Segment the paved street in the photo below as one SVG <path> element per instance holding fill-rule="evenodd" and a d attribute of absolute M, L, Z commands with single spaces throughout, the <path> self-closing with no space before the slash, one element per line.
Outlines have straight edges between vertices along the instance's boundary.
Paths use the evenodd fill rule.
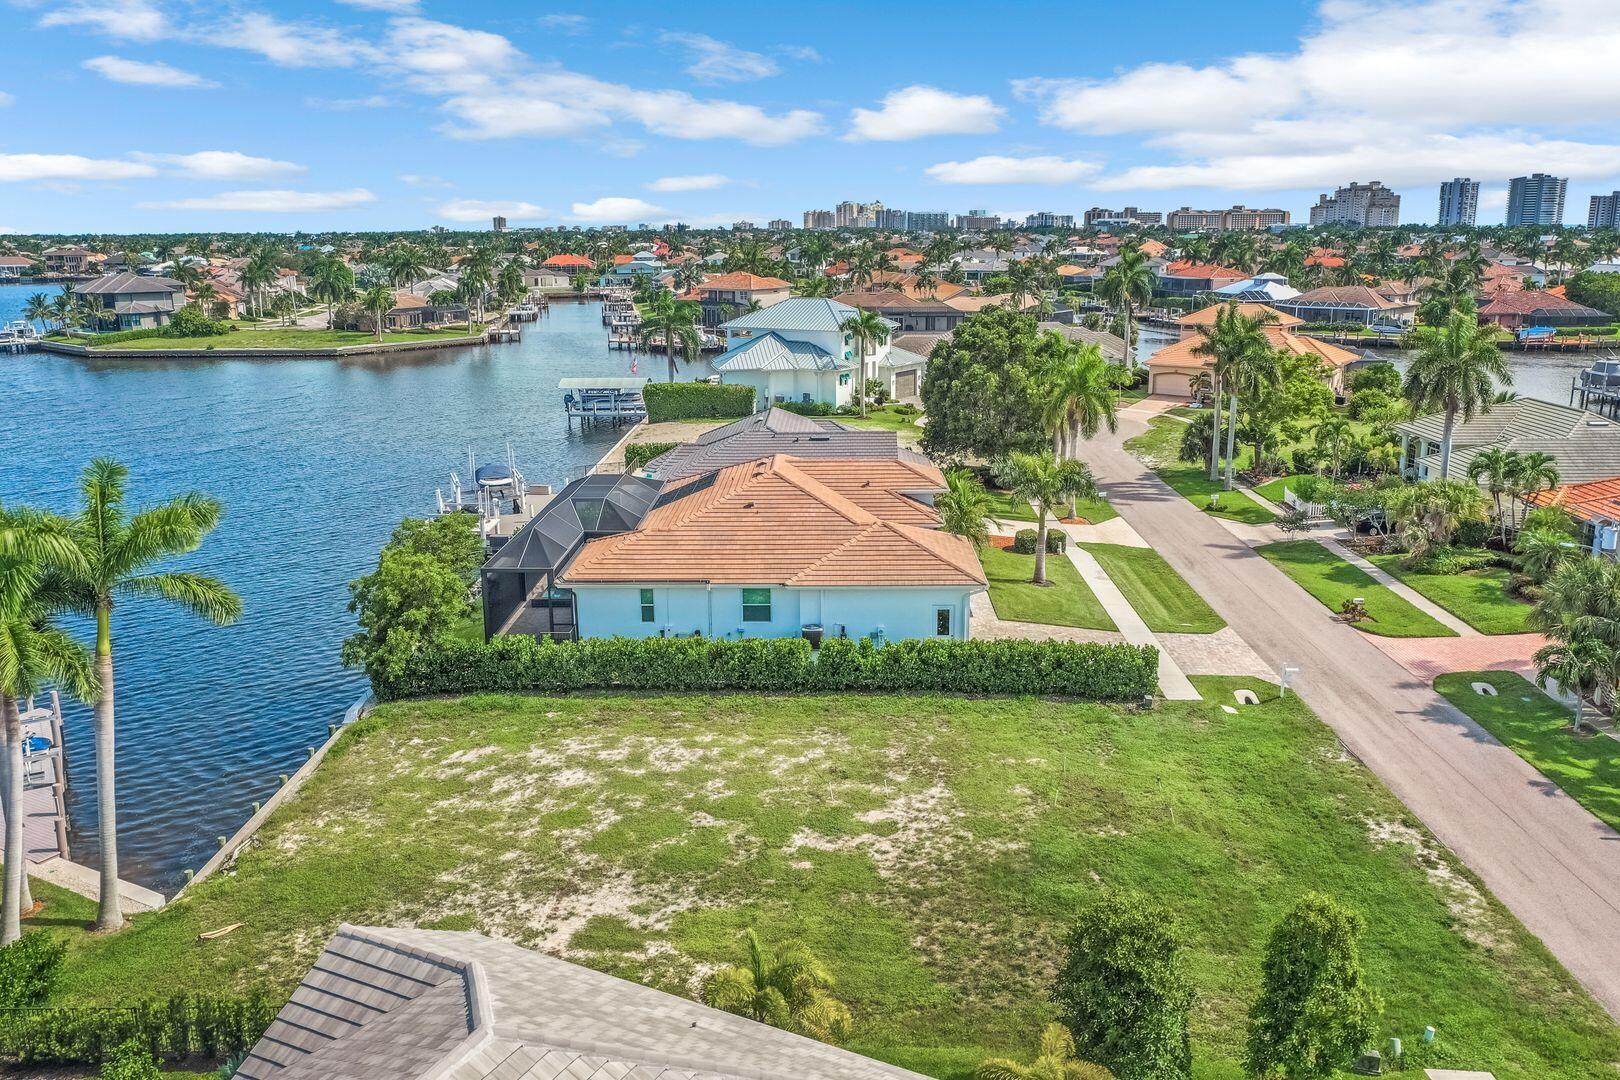
<path fill-rule="evenodd" d="M 1120 446 L 1124 440 L 1146 429 L 1143 411 L 1123 412 L 1117 435 L 1102 434 L 1082 451 L 1118 512 L 1189 581 L 1274 670 L 1287 662 L 1303 668 L 1295 684 L 1306 702 L 1439 838 L 1452 849 L 1614 1016 L 1620 1016 L 1620 837 L 1432 691 L 1431 686 L 1353 628 L 1332 621 L 1324 608 L 1218 521 L 1196 510 Z"/>

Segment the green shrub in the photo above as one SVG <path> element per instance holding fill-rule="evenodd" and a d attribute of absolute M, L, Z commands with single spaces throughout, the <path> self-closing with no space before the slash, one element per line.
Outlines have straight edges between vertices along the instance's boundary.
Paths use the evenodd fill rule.
<path fill-rule="evenodd" d="M 130 1039 L 119 1045 L 103 1065 L 100 1074 L 100 1080 L 161 1080 L 161 1074 L 155 1060 L 138 1039 Z"/>
<path fill-rule="evenodd" d="M 1395 399 L 1392 395 L 1375 387 L 1355 391 L 1349 402 L 1348 413 L 1352 420 L 1364 420 L 1390 406 Z"/>
<path fill-rule="evenodd" d="M 803 416 L 818 417 L 829 416 L 838 411 L 832 403 L 821 401 L 815 402 L 782 402 L 775 407 Z"/>
<path fill-rule="evenodd" d="M 907 417 L 913 417 L 920 414 L 921 410 L 918 406 L 908 403 L 897 403 L 892 410 L 896 415 Z"/>
<path fill-rule="evenodd" d="M 65 944 L 53 936 L 40 933 L 31 933 L 0 950 L 0 1010 L 36 1008 L 44 1004 L 54 987 L 65 951 Z"/>
<path fill-rule="evenodd" d="M 112 1007 L 69 1007 L 20 1010 L 4 1014 L 0 1022 L 0 1052 L 26 1063 L 95 1063 L 110 1059 L 132 1043 L 150 1059 L 181 1058 L 195 1054 L 213 1058 L 245 1051 L 253 1045 L 268 1027 L 279 1009 L 261 995 L 239 998 L 185 995 Z"/>
<path fill-rule="evenodd" d="M 646 405 L 648 421 L 652 423 L 696 419 L 735 419 L 749 416 L 754 412 L 755 390 L 751 386 L 704 383 L 650 383 L 643 390 L 643 399 Z"/>
<path fill-rule="evenodd" d="M 373 688 L 380 701 L 427 695 L 490 692 L 537 692 L 554 694 L 603 689 L 710 692 L 944 692 L 978 694 L 1038 694 L 1101 701 L 1135 701 L 1156 691 L 1158 656 L 1152 647 L 1047 641 L 898 640 L 879 646 L 867 639 L 828 639 L 817 654 L 802 638 L 705 639 L 701 638 L 595 639 L 567 642 L 507 635 L 486 643 L 442 642 L 416 652 L 394 675 L 373 677 Z"/>
<path fill-rule="evenodd" d="M 1502 561 L 1503 557 L 1489 550 L 1466 547 L 1443 547 L 1430 550 L 1422 561 L 1411 565 L 1409 569 L 1422 573 L 1448 576 L 1452 576 L 1492 566 Z"/>
<path fill-rule="evenodd" d="M 630 473 L 639 470 L 653 459 L 679 445 L 677 442 L 660 442 L 636 443 L 626 447 L 624 453 L 625 470 Z"/>
<path fill-rule="evenodd" d="M 1031 528 L 1017 530 L 1011 549 L 1014 553 L 1031 555 L 1035 553 L 1038 541 L 1038 530 Z M 1046 549 L 1048 554 L 1063 554 L 1066 549 L 1066 535 L 1058 529 L 1049 529 L 1046 536 Z"/>

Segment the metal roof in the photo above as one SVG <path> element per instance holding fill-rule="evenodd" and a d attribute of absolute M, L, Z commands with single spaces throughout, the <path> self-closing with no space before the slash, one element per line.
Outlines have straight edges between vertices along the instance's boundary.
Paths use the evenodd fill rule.
<path fill-rule="evenodd" d="M 773 408 L 705 433 L 693 442 L 678 446 L 651 460 L 643 471 L 658 480 L 677 480 L 777 454 L 787 454 L 796 458 L 901 459 L 897 436 L 890 431 L 852 429 L 831 420 L 803 417 L 782 409 Z"/>
<path fill-rule="evenodd" d="M 789 370 L 834 371 L 854 364 L 841 362 L 825 350 L 811 343 L 786 339 L 773 331 L 758 337 L 747 338 L 712 361 L 712 367 L 717 371 L 756 371 Z"/>
<path fill-rule="evenodd" d="M 736 318 L 722 324 L 722 329 L 750 329 L 818 332 L 838 332 L 845 320 L 860 314 L 855 308 L 831 299 L 806 297 L 791 297 L 780 302 Z"/>
<path fill-rule="evenodd" d="M 184 291 L 184 285 L 176 280 L 163 277 L 145 276 L 127 272 L 119 272 L 75 285 L 72 291 L 82 295 L 171 293 Z"/>
<path fill-rule="evenodd" d="M 537 515 L 523 526 L 483 565 L 484 572 L 543 572 L 560 570 L 586 538 L 634 530 L 656 501 L 663 482 L 629 474 L 606 473 L 591 475 L 569 484 Z"/>
<path fill-rule="evenodd" d="M 249 1080 L 600 1080 L 763 1080 L 787 1076 L 802 1080 L 924 1080 L 918 1074 L 676 996 L 473 933 L 358 927 L 342 925 L 288 1004 L 236 1074 Z"/>
<path fill-rule="evenodd" d="M 628 390 L 641 389 L 653 380 L 649 377 L 632 377 L 595 376 L 591 377 L 571 377 L 559 379 L 558 389 L 605 390 Z"/>

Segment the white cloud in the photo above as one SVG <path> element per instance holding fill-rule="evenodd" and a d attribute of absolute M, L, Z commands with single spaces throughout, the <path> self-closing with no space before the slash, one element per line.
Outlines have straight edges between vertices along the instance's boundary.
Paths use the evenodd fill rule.
<path fill-rule="evenodd" d="M 397 178 L 402 182 L 414 187 L 435 188 L 449 188 L 455 185 L 441 177 L 432 175 L 414 174 L 400 174 Z"/>
<path fill-rule="evenodd" d="M 604 197 L 589 203 L 573 203 L 569 220 L 581 223 L 613 224 L 618 223 L 632 223 L 667 215 L 670 211 L 640 199 L 625 197 Z"/>
<path fill-rule="evenodd" d="M 184 154 L 159 154 L 135 153 L 130 156 L 140 161 L 171 166 L 174 174 L 191 179 L 229 181 L 234 180 L 261 179 L 299 174 L 307 171 L 305 166 L 290 162 L 248 155 L 237 151 L 210 150 Z"/>
<path fill-rule="evenodd" d="M 580 14 L 566 13 L 553 13 L 539 16 L 536 21 L 541 28 L 551 29 L 570 34 L 578 34 L 587 28 L 590 22 L 588 17 Z"/>
<path fill-rule="evenodd" d="M 485 31 L 469 29 L 416 16 L 392 20 L 385 56 L 387 63 L 401 67 L 423 78 L 424 85 L 447 89 L 462 89 L 487 85 L 489 78 L 514 66 L 523 58 L 521 53 L 506 37 Z"/>
<path fill-rule="evenodd" d="M 502 216 L 514 221 L 532 221 L 549 217 L 549 211 L 532 203 L 521 201 L 493 201 L 469 199 L 455 199 L 442 204 L 437 211 L 439 216 L 451 221 L 464 222 L 486 221 L 495 216 Z"/>
<path fill-rule="evenodd" d="M 81 66 L 114 82 L 133 85 L 182 89 L 201 89 L 218 87 L 219 83 L 161 62 L 138 61 L 111 55 L 105 55 L 85 60 Z"/>
<path fill-rule="evenodd" d="M 702 175 L 674 176 L 660 178 L 645 185 L 648 190 L 658 192 L 678 192 L 702 190 L 709 190 L 724 186 L 731 182 L 729 178 L 721 174 L 704 174 Z"/>
<path fill-rule="evenodd" d="M 1065 159 L 1057 156 L 1012 157 L 995 155 L 988 155 L 965 161 L 948 161 L 930 166 L 926 171 L 930 177 L 943 183 L 960 184 L 1071 184 L 1091 176 L 1100 170 L 1100 165 L 1090 161 Z"/>
<path fill-rule="evenodd" d="M 224 23 L 200 30 L 191 36 L 200 44 L 215 44 L 252 52 L 282 67 L 349 67 L 361 62 L 378 58 L 377 50 L 364 42 L 352 39 L 331 28 L 310 24 L 284 22 L 262 12 L 246 12 L 229 15 Z"/>
<path fill-rule="evenodd" d="M 391 107 L 394 103 L 392 99 L 381 93 L 360 97 L 331 99 L 315 97 L 307 97 L 303 100 L 306 106 L 337 111 L 347 111 Z"/>
<path fill-rule="evenodd" d="M 923 85 L 913 85 L 888 93 L 878 109 L 855 108 L 851 115 L 851 129 L 846 138 L 853 140 L 891 141 L 911 139 L 934 135 L 987 133 L 996 131 L 1004 111 L 987 97 L 980 95 L 960 95 Z"/>
<path fill-rule="evenodd" d="M 366 189 L 357 188 L 342 191 L 320 192 L 306 192 L 291 190 L 259 190 L 222 192 L 207 196 L 169 201 L 140 203 L 138 207 L 146 209 L 170 209 L 204 211 L 236 211 L 274 213 L 319 212 L 351 208 L 376 201 L 376 196 Z"/>
<path fill-rule="evenodd" d="M 150 163 L 125 160 L 88 158 L 80 155 L 23 153 L 19 154 L 0 154 L 0 182 L 72 180 L 117 180 L 149 177 L 157 175 L 158 169 Z"/>
<path fill-rule="evenodd" d="M 149 0 L 77 0 L 54 6 L 39 18 L 39 25 L 46 28 L 68 26 L 85 27 L 111 37 L 124 40 L 153 41 L 165 36 L 169 28 L 163 13 Z"/>
<path fill-rule="evenodd" d="M 686 50 L 688 55 L 687 73 L 699 82 L 710 83 L 743 82 L 756 80 L 778 74 L 780 69 L 774 60 L 759 53 L 742 49 L 703 34 L 666 32 L 660 35 L 660 43 Z"/>
<path fill-rule="evenodd" d="M 418 0 L 339 0 L 339 2 L 357 8 L 394 14 L 413 12 L 418 8 Z"/>
<path fill-rule="evenodd" d="M 820 62 L 822 57 L 818 50 L 811 46 L 805 45 L 784 45 L 778 47 L 778 51 L 790 58 L 806 62 Z"/>

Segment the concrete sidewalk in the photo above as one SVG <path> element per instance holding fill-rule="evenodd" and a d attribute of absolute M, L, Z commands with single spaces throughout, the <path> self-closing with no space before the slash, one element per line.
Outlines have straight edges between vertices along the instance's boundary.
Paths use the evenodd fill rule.
<path fill-rule="evenodd" d="M 1093 556 L 1071 540 L 1066 546 L 1066 553 L 1107 613 L 1119 628 L 1126 641 L 1134 645 L 1150 645 L 1159 652 L 1158 678 L 1161 693 L 1169 700 L 1201 700 L 1201 696 L 1160 640 L 1150 629 Z"/>

